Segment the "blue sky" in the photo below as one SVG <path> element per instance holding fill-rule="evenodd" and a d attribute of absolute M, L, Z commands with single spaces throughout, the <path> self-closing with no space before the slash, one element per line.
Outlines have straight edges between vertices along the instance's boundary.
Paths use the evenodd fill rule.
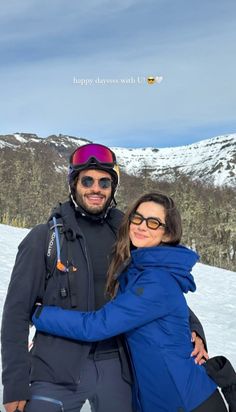
<path fill-rule="evenodd" d="M 0 6 L 0 92 L 0 134 L 19 132 L 33 132 L 42 137 L 59 133 L 82 137 L 111 146 L 140 147 L 148 146 L 163 147 L 187 144 L 207 138 L 236 131 L 236 84 L 235 80 L 236 54 L 236 0 L 112 0 L 40 0 L 9 0 Z M 146 80 L 148 76 L 163 76 L 162 82 L 149 85 Z M 87 79 L 91 84 L 82 84 Z"/>

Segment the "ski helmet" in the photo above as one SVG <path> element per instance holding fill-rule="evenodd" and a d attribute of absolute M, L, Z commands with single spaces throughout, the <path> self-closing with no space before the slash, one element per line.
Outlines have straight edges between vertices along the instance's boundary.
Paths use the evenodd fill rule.
<path fill-rule="evenodd" d="M 119 184 L 119 167 L 117 163 L 115 153 L 110 149 L 106 146 L 100 144 L 92 143 L 88 143 L 90 144 L 83 145 L 78 148 L 71 154 L 69 162 L 68 175 L 68 180 L 71 193 L 74 198 L 75 196 L 75 185 L 80 171 L 87 169 L 103 170 L 107 172 L 111 175 L 112 179 L 112 199 L 113 199 Z"/>

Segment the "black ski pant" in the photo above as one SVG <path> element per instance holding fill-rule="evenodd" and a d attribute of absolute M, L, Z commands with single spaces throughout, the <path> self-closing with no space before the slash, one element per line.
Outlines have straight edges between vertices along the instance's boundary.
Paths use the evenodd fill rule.
<path fill-rule="evenodd" d="M 67 385 L 60 385 L 49 382 L 43 382 L 39 381 L 31 383 L 31 398 L 25 408 L 24 412 L 80 412 L 82 408 L 84 412 L 91 410 L 91 412 L 133 412 L 132 405 L 132 397 L 131 386 L 122 379 L 120 359 L 117 357 L 110 359 L 97 361 L 92 359 L 87 359 L 81 372 L 79 384 L 75 386 Z M 83 407 L 87 399 L 91 407 Z"/>
<path fill-rule="evenodd" d="M 210 398 L 209 398 L 202 404 L 198 407 L 191 411 L 194 412 L 227 412 L 227 408 L 226 407 L 223 399 L 218 390 L 216 390 Z"/>

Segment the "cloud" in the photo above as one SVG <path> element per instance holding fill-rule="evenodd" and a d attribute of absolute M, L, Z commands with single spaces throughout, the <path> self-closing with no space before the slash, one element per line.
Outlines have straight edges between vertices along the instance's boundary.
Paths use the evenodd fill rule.
<path fill-rule="evenodd" d="M 51 0 L 49 4 L 44 0 L 40 2 L 29 0 L 23 0 L 20 4 L 15 0 L 10 3 L 11 9 L 7 3 L 2 6 L 0 18 L 0 43 L 5 56 L 3 63 L 7 64 L 22 63 L 30 61 L 39 61 L 46 59 L 80 57 L 91 55 L 103 55 L 112 56 L 117 53 L 131 52 L 131 56 L 145 53 L 146 51 L 156 53 L 164 48 L 192 39 L 196 36 L 205 36 L 207 32 L 216 30 L 216 25 L 223 27 L 233 20 L 232 8 L 236 9 L 230 1 L 226 2 L 230 7 L 222 7 L 220 0 L 200 2 L 196 4 L 183 0 L 176 2 L 168 0 L 149 0 L 145 2 L 134 0 L 115 2 L 97 0 L 74 2 L 68 2 L 64 0 Z"/>
<path fill-rule="evenodd" d="M 124 1 L 114 2 L 103 0 L 68 2 L 64 0 L 41 1 L 23 0 L 19 3 L 15 0 L 2 6 L 0 14 L 0 46 L 2 61 L 0 72 L 1 94 L 1 133 L 20 130 L 36 132 L 44 136 L 58 132 L 108 140 L 113 139 L 113 146 L 125 136 L 124 143 L 133 145 L 139 137 L 144 145 L 149 144 L 159 135 L 172 138 L 202 133 L 233 126 L 235 119 L 235 81 L 234 77 L 236 33 L 234 19 L 236 4 L 232 1 L 207 0 L 192 3 L 187 0 L 174 1 L 170 0 Z M 163 75 L 163 81 L 160 85 L 135 84 L 95 84 L 96 78 L 113 79 L 145 77 L 151 75 Z M 73 77 L 93 79 L 93 85 L 87 86 L 73 84 Z"/>

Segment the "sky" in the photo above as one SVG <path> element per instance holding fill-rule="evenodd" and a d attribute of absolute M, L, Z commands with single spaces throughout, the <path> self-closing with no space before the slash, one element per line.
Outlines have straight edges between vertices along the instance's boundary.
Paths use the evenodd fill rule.
<path fill-rule="evenodd" d="M 157 147 L 178 146 L 236 131 L 236 91 L 235 78 L 236 56 L 236 0 L 120 0 L 49 0 L 20 0 L 9 0 L 1 3 L 0 16 L 0 134 L 20 132 L 30 132 L 42 137 L 60 133 L 84 138 L 111 146 L 134 147 Z M 158 80 L 153 84 L 148 84 L 147 79 L 151 76 Z"/>

